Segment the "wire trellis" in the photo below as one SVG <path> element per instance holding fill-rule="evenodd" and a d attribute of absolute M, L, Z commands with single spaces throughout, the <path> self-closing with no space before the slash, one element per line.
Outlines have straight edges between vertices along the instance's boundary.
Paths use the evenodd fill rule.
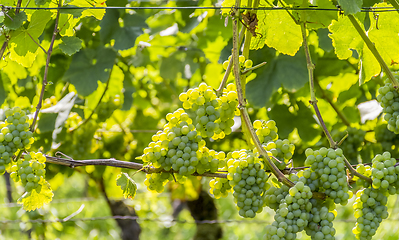
<path fill-rule="evenodd" d="M 128 6 L 122 7 L 118 6 L 94 7 L 80 7 L 76 6 L 58 7 L 22 7 L 8 6 L 0 5 L 3 11 L 8 10 L 14 9 L 27 10 L 104 10 L 108 9 L 123 10 L 198 10 L 215 10 L 230 9 L 233 7 L 213 6 L 188 6 L 180 7 L 176 6 L 172 7 L 162 6 L 147 7 Z M 284 10 L 307 11 L 336 11 L 340 12 L 343 11 L 340 6 L 336 6 L 336 8 L 318 8 L 318 6 L 311 6 L 307 7 L 259 7 L 255 8 L 245 7 L 234 7 L 234 9 L 245 10 L 263 10 L 267 11 L 278 10 Z M 394 7 L 363 7 L 360 12 L 375 12 L 373 13 L 382 12 L 392 12 L 399 11 L 399 9 L 395 9 Z"/>

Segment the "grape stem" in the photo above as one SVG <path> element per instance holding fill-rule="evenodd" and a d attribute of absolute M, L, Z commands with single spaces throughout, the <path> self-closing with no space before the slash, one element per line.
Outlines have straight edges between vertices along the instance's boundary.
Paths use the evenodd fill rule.
<path fill-rule="evenodd" d="M 218 96 L 220 97 L 222 94 L 226 84 L 229 76 L 232 69 L 233 65 L 232 61 L 230 61 L 224 75 L 220 85 L 218 89 L 216 91 Z M 245 30 L 245 27 L 242 27 L 241 31 L 239 36 L 240 42 L 241 43 L 243 39 Z"/>
<path fill-rule="evenodd" d="M 49 66 L 51 55 L 53 50 L 53 46 L 57 35 L 58 33 L 58 26 L 60 14 L 60 10 L 58 8 L 55 23 L 55 24 L 52 37 L 49 48 L 47 52 L 47 56 L 44 74 L 43 78 L 42 87 L 39 100 L 37 105 L 32 124 L 31 123 L 30 129 L 33 133 L 35 131 L 35 127 L 39 112 L 42 106 L 42 103 L 45 90 L 46 86 L 48 82 L 47 81 Z M 58 7 L 61 8 L 61 0 L 59 0 L 58 3 Z"/>
<path fill-rule="evenodd" d="M 259 64 L 258 64 L 255 66 L 247 69 L 242 72 L 242 75 L 244 75 L 250 72 L 251 71 L 252 71 L 263 66 L 267 64 L 267 62 L 263 62 Z"/>
<path fill-rule="evenodd" d="M 359 177 L 359 178 L 364 180 L 370 183 L 370 184 L 372 183 L 372 179 L 361 174 L 356 171 L 344 156 L 344 162 L 346 166 L 350 172 L 353 178 L 353 176 L 355 176 Z"/>
<path fill-rule="evenodd" d="M 309 50 L 306 33 L 306 23 L 304 22 L 300 24 L 303 40 L 303 46 L 305 53 L 309 78 L 310 89 L 311 99 L 309 102 L 313 107 L 315 111 L 318 120 L 330 144 L 331 149 L 332 148 L 336 148 L 336 144 L 332 138 L 324 122 L 317 105 L 317 100 L 315 96 L 314 80 L 314 76 L 313 72 L 315 67 L 313 63 L 312 62 Z"/>
<path fill-rule="evenodd" d="M 392 83 L 395 88 L 399 88 L 399 83 L 390 70 L 388 66 L 383 59 L 373 43 L 371 41 L 359 24 L 355 17 L 349 13 L 348 17 L 352 24 L 363 40 L 378 62 L 385 73 Z"/>
<path fill-rule="evenodd" d="M 239 63 L 239 59 L 238 52 L 239 52 L 237 35 L 238 29 L 238 22 L 237 18 L 233 18 L 233 49 L 232 53 L 233 69 L 234 73 L 238 99 L 238 105 L 244 125 L 243 127 L 246 128 L 258 151 L 265 161 L 266 166 L 270 169 L 280 182 L 290 187 L 294 186 L 294 183 L 284 176 L 284 175 L 269 158 L 267 153 L 260 143 L 259 139 L 256 135 L 246 108 L 246 102 L 244 97 L 241 79 Z M 234 14 L 236 17 L 239 12 L 236 8 L 231 10 L 234 11 Z M 235 6 L 240 6 L 240 0 L 236 0 Z"/>

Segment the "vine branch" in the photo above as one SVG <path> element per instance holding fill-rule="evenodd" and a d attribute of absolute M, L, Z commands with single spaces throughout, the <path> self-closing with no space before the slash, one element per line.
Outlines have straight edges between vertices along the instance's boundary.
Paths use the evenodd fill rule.
<path fill-rule="evenodd" d="M 399 83 L 390 70 L 388 66 L 383 59 L 379 53 L 375 46 L 368 37 L 364 31 L 361 27 L 356 19 L 353 15 L 348 15 L 348 17 L 352 24 L 363 40 L 376 59 L 379 63 L 381 67 L 396 89 L 397 88 L 399 87 Z"/>
<path fill-rule="evenodd" d="M 332 138 L 324 122 L 317 105 L 317 100 L 315 96 L 314 79 L 314 77 L 313 72 L 315 67 L 313 63 L 312 62 L 309 50 L 306 33 L 306 23 L 304 22 L 300 24 L 303 40 L 303 45 L 307 62 L 307 66 L 309 78 L 310 90 L 311 98 L 310 103 L 313 107 L 315 111 L 318 120 L 330 144 L 330 147 L 335 148 L 336 144 Z"/>
<path fill-rule="evenodd" d="M 253 127 L 249 116 L 246 107 L 246 101 L 244 97 L 240 73 L 238 51 L 237 31 L 238 33 L 238 21 L 236 17 L 233 21 L 233 47 L 232 58 L 234 66 L 233 68 L 235 79 L 236 86 L 239 105 L 239 109 L 244 123 L 243 127 L 247 128 L 248 132 L 256 147 L 261 156 L 263 157 L 267 166 L 277 178 L 281 182 L 286 185 L 290 187 L 294 186 L 294 183 L 284 176 L 284 175 L 276 166 L 271 160 L 268 156 L 267 152 L 265 150 L 262 146 L 257 136 Z M 240 0 L 236 0 L 236 6 L 240 6 Z M 234 14 L 237 15 L 238 10 L 234 9 Z"/>
<path fill-rule="evenodd" d="M 36 123 L 40 109 L 41 109 L 42 105 L 43 98 L 46 86 L 48 82 L 47 81 L 49 66 L 51 55 L 53 50 L 53 46 L 57 35 L 58 33 L 58 26 L 60 14 L 60 10 L 58 8 L 57 12 L 54 29 L 51 41 L 49 48 L 47 52 L 47 56 L 44 74 L 43 79 L 42 87 L 38 104 L 37 105 L 32 124 L 31 125 L 30 129 L 33 133 L 34 132 Z M 58 6 L 60 9 L 61 5 L 61 0 L 59 0 L 58 2 Z"/>
<path fill-rule="evenodd" d="M 346 158 L 345 156 L 344 158 L 344 162 L 346 166 L 350 172 L 352 176 L 356 176 L 370 183 L 371 185 L 372 183 L 372 179 L 361 174 L 356 171 L 350 164 Z"/>

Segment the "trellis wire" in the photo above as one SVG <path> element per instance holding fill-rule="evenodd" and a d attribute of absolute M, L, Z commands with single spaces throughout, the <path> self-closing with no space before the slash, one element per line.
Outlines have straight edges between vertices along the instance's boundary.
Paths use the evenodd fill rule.
<path fill-rule="evenodd" d="M 116 6 L 98 7 L 79 7 L 75 6 L 61 7 L 20 7 L 8 6 L 0 5 L 4 10 L 14 9 L 29 10 L 104 10 L 108 9 L 131 10 L 191 10 L 214 10 L 231 9 L 232 7 L 203 6 L 168 7 L 164 6 L 148 7 L 131 7 L 133 6 L 125 7 Z M 344 11 L 338 6 L 335 8 L 319 8 L 316 6 L 312 6 L 303 8 L 297 7 L 259 7 L 255 8 L 245 7 L 234 7 L 235 9 L 246 10 L 269 10 L 267 11 L 276 10 L 284 10 L 307 11 Z M 399 10 L 392 7 L 363 7 L 360 12 L 388 12 L 399 11 Z"/>

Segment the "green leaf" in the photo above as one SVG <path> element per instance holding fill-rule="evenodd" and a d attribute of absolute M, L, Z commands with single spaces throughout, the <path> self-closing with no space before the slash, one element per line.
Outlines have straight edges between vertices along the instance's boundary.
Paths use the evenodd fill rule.
<path fill-rule="evenodd" d="M 363 0 L 338 0 L 338 3 L 344 12 L 345 15 L 354 14 L 355 14 L 361 11 L 361 8 L 363 4 Z"/>
<path fill-rule="evenodd" d="M 145 23 L 146 19 L 142 17 L 137 14 L 129 15 L 131 14 L 126 14 L 123 19 L 124 27 L 120 27 L 119 23 L 119 19 L 120 15 L 118 10 L 111 9 L 107 11 L 103 21 L 100 24 L 101 27 L 100 34 L 101 41 L 104 43 L 108 43 L 113 39 L 115 40 L 114 47 L 117 50 L 123 50 L 128 49 L 134 46 L 136 38 L 142 34 L 143 34 L 143 28 L 149 28 Z"/>
<path fill-rule="evenodd" d="M 66 72 L 63 79 L 71 83 L 75 86 L 78 93 L 84 96 L 87 96 L 97 89 L 97 81 L 106 82 L 108 78 L 116 57 L 116 53 L 112 49 L 108 48 L 101 47 L 95 50 L 91 49 L 85 49 L 81 51 L 74 55 L 69 69 Z"/>
<path fill-rule="evenodd" d="M 5 17 L 4 16 L 4 12 L 0 12 L 0 23 L 2 23 L 3 22 Z"/>
<path fill-rule="evenodd" d="M 63 14 L 70 14 L 74 17 L 72 18 L 78 18 L 82 16 L 82 11 L 83 13 L 84 9 L 72 9 L 64 8 L 60 10 L 60 13 Z M 68 5 L 68 7 L 77 7 L 73 5 L 72 5 Z"/>
<path fill-rule="evenodd" d="M 82 40 L 76 37 L 72 36 L 71 37 L 65 36 L 66 37 L 62 37 L 61 39 L 63 43 L 62 43 L 58 45 L 62 52 L 70 56 L 79 51 L 82 47 Z"/>
<path fill-rule="evenodd" d="M 266 69 L 262 69 L 255 71 L 258 75 L 255 79 L 247 83 L 246 92 L 248 101 L 252 104 L 258 107 L 264 107 L 269 100 L 273 92 L 283 86 L 287 90 L 294 92 L 304 86 L 308 81 L 308 75 L 305 56 L 302 50 L 293 57 L 284 55 L 280 55 L 274 60 L 270 62 L 266 65 Z"/>
<path fill-rule="evenodd" d="M 121 173 L 117 178 L 117 185 L 120 186 L 123 192 L 125 198 L 129 198 L 133 199 L 135 197 L 137 189 L 137 186 L 133 179 L 131 179 L 127 173 Z"/>
<path fill-rule="evenodd" d="M 35 0 L 35 4 L 38 6 L 46 4 L 46 3 L 50 1 L 48 0 Z"/>
<path fill-rule="evenodd" d="M 6 27 L 12 30 L 15 30 L 19 28 L 23 25 L 23 22 L 27 20 L 27 16 L 25 12 L 20 12 L 16 14 L 14 10 L 13 9 L 7 12 L 8 16 L 5 17 L 4 24 Z"/>
<path fill-rule="evenodd" d="M 302 44 L 302 37 L 301 30 L 300 26 L 296 24 L 290 15 L 285 11 L 260 11 L 258 18 L 258 29 L 256 32 L 260 33 L 258 37 L 251 39 L 251 49 L 257 49 L 263 47 L 263 38 L 265 44 L 270 47 L 274 48 L 281 53 L 293 56 L 297 53 Z"/>
<path fill-rule="evenodd" d="M 52 201 L 53 193 L 49 184 L 49 183 L 42 178 L 39 183 L 42 187 L 40 193 L 37 193 L 36 190 L 32 190 L 32 192 L 26 192 L 18 201 L 19 204 L 23 204 L 23 208 L 27 211 L 32 211 L 40 208 L 45 204 L 47 204 Z"/>
<path fill-rule="evenodd" d="M 13 32 L 10 39 L 11 47 L 11 58 L 15 61 L 21 64 L 26 67 L 30 67 L 35 59 L 39 47 L 38 44 L 40 42 L 38 38 L 42 34 L 47 23 L 51 18 L 52 14 L 50 11 L 38 10 L 33 13 L 31 19 L 30 23 L 27 29 L 22 28 Z M 26 58 L 26 61 L 22 60 Z"/>
<path fill-rule="evenodd" d="M 293 11 L 293 15 L 295 16 L 297 20 L 302 22 L 306 22 L 306 25 L 307 29 L 314 29 L 327 28 L 330 24 L 333 19 L 337 20 L 338 16 L 338 15 L 336 11 L 320 11 L 317 9 L 328 9 L 335 8 L 335 6 L 331 1 L 327 0 L 318 0 L 317 3 L 317 7 L 311 7 L 316 10 L 297 11 Z M 305 5 L 301 4 L 301 7 L 309 7 L 314 5 L 308 3 Z"/>

